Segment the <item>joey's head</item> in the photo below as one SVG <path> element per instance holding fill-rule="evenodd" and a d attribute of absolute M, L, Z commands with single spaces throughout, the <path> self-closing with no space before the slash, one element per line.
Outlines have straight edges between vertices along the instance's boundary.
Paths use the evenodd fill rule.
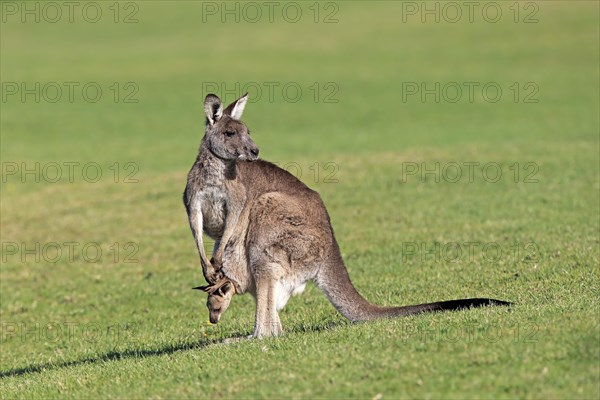
<path fill-rule="evenodd" d="M 250 161 L 254 161 L 258 159 L 259 150 L 250 136 L 248 127 L 240 120 L 248 99 L 248 93 L 232 103 L 224 110 L 221 101 L 218 96 L 212 94 L 208 94 L 205 99 L 204 106 L 206 117 L 206 129 L 205 140 L 209 151 L 219 158 L 226 161 L 233 161 L 237 159 Z"/>
<path fill-rule="evenodd" d="M 222 314 L 226 311 L 230 304 L 232 298 L 236 291 L 232 282 L 228 280 L 224 280 L 212 286 L 203 286 L 198 288 L 208 293 L 207 306 L 209 313 L 209 321 L 214 324 L 218 323 Z"/>

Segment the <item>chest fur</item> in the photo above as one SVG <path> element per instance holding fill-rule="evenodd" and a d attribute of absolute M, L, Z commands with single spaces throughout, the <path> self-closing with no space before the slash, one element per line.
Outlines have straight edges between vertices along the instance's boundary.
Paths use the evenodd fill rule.
<path fill-rule="evenodd" d="M 221 238 L 224 231 L 225 221 L 227 214 L 227 198 L 228 198 L 226 190 L 223 186 L 212 186 L 203 188 L 196 196 L 196 199 L 199 203 L 199 207 L 202 213 L 203 225 L 203 230 L 211 237 L 216 240 Z"/>

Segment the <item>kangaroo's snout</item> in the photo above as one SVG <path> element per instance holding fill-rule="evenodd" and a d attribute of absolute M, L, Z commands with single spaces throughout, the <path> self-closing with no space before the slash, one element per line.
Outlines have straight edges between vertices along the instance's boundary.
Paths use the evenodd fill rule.
<path fill-rule="evenodd" d="M 256 161 L 258 158 L 259 153 L 259 149 L 253 141 L 248 137 L 245 144 L 242 154 L 240 154 L 239 159 L 247 161 Z"/>
<path fill-rule="evenodd" d="M 219 322 L 220 318 L 220 313 L 214 312 L 210 312 L 209 315 L 209 319 L 211 323 L 212 324 L 216 324 Z"/>

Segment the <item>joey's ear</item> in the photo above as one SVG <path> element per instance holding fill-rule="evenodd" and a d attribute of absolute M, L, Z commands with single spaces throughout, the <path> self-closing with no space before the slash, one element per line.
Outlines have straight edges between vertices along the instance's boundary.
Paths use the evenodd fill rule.
<path fill-rule="evenodd" d="M 204 104 L 204 108 L 206 116 L 206 125 L 211 126 L 215 123 L 222 117 L 223 111 L 223 107 L 221 101 L 218 96 L 212 94 L 208 94 L 205 99 Z"/>
<path fill-rule="evenodd" d="M 197 290 L 201 290 L 208 293 L 211 293 L 211 288 L 212 290 L 213 286 L 207 285 L 205 286 L 201 286 L 195 287 L 192 289 Z"/>
<path fill-rule="evenodd" d="M 220 290 L 223 295 L 227 295 L 230 291 L 234 289 L 234 288 L 231 282 L 228 281 L 228 282 L 223 285 Z"/>
<path fill-rule="evenodd" d="M 232 103 L 225 109 L 224 113 L 228 115 L 232 118 L 236 120 L 240 119 L 242 115 L 248 99 L 248 93 L 246 93 L 236 101 Z"/>

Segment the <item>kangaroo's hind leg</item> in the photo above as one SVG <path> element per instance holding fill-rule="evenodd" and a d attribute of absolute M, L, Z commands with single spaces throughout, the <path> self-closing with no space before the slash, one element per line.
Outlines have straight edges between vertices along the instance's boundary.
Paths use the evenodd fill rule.
<path fill-rule="evenodd" d="M 262 271 L 255 276 L 256 292 L 256 311 L 254 332 L 253 337 L 257 338 L 275 336 L 282 334 L 283 330 L 277 309 L 278 285 L 278 278 L 272 273 L 281 269 L 281 265 L 274 263 L 263 264 Z"/>
<path fill-rule="evenodd" d="M 263 337 L 277 336 L 283 334 L 283 330 L 277 309 L 278 300 L 285 294 L 280 291 L 285 290 L 280 283 L 286 272 L 289 267 L 287 255 L 284 250 L 277 246 L 252 246 L 249 253 L 250 268 L 253 272 L 255 283 L 256 315 L 254 332 L 253 336 L 258 338 Z"/>

